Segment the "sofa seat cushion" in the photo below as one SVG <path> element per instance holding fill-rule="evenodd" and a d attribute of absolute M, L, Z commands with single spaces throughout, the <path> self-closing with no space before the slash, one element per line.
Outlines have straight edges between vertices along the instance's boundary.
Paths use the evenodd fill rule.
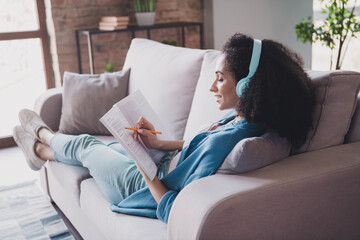
<path fill-rule="evenodd" d="M 85 179 L 81 184 L 81 189 L 80 204 L 82 209 L 87 216 L 100 230 L 107 239 L 126 239 L 130 240 L 132 239 L 136 240 L 145 239 L 150 240 L 152 239 L 157 240 L 166 239 L 167 231 L 167 225 L 159 220 L 142 217 L 123 214 L 115 213 L 110 210 L 110 204 L 101 192 L 94 179 Z"/>
<path fill-rule="evenodd" d="M 80 186 L 81 182 L 85 179 L 92 178 L 87 168 L 76 166 L 72 166 L 57 162 L 49 161 L 46 165 L 47 169 L 51 172 L 54 177 L 61 186 L 68 191 L 69 195 L 68 197 L 72 198 L 79 206 L 80 204 Z M 115 141 L 114 137 L 108 136 L 97 135 L 95 137 L 104 142 L 110 142 Z"/>
<path fill-rule="evenodd" d="M 190 109 L 201 67 L 205 50 L 191 49 L 166 45 L 151 40 L 143 39 L 133 39 L 127 54 L 124 65 L 124 69 L 131 68 L 129 83 L 129 93 L 132 93 L 139 89 L 162 120 L 165 127 L 173 135 L 175 139 L 182 139 L 187 121 Z"/>
<path fill-rule="evenodd" d="M 68 195 L 66 197 L 72 199 L 79 207 L 80 203 L 80 185 L 83 180 L 91 177 L 90 173 L 89 173 L 88 169 L 82 167 L 76 166 L 72 166 L 57 162 L 51 161 L 47 161 L 46 168 L 50 171 L 53 176 L 62 187 L 67 190 Z"/>

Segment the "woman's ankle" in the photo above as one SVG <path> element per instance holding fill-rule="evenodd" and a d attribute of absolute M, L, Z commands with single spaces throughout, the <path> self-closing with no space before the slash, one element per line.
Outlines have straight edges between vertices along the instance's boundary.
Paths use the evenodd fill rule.
<path fill-rule="evenodd" d="M 54 151 L 47 145 L 41 142 L 36 142 L 34 148 L 36 155 L 41 159 L 45 161 L 48 160 L 54 160 Z"/>
<path fill-rule="evenodd" d="M 53 133 L 46 128 L 44 127 L 43 127 L 38 130 L 38 135 L 40 139 L 41 143 L 48 145 L 50 145 L 50 141 L 54 135 Z"/>

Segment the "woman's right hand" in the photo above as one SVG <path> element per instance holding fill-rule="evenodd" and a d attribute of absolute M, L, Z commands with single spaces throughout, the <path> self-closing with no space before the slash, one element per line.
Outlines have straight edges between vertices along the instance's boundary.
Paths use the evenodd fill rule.
<path fill-rule="evenodd" d="M 155 131 L 154 127 L 148 120 L 143 117 L 141 117 L 138 122 L 135 126 L 138 130 L 134 132 L 133 136 L 135 140 L 138 140 L 139 134 L 142 141 L 148 149 L 159 149 L 160 145 L 160 141 L 157 137 L 156 135 L 148 131 Z"/>

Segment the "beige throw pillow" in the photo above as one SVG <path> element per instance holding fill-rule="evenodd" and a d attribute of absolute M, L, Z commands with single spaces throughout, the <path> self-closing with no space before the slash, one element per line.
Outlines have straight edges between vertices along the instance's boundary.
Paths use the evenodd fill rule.
<path fill-rule="evenodd" d="M 128 83 L 130 69 L 112 73 L 96 74 L 92 75 L 88 74 L 80 74 L 68 72 L 64 72 L 63 87 L 63 103 L 59 129 L 61 133 L 72 134 L 80 134 L 84 133 L 98 135 L 110 135 L 109 131 L 105 128 L 99 120 L 113 105 L 127 95 Z"/>

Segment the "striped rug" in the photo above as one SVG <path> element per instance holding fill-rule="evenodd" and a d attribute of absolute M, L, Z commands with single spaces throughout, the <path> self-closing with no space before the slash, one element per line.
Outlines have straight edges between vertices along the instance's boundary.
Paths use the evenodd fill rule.
<path fill-rule="evenodd" d="M 28 240 L 53 239 L 57 239 L 66 240 L 75 239 L 66 226 L 54 208 L 40 190 L 36 183 L 36 180 L 10 186 L 0 187 L 0 239 L 3 240 L 20 240 L 24 239 Z"/>

